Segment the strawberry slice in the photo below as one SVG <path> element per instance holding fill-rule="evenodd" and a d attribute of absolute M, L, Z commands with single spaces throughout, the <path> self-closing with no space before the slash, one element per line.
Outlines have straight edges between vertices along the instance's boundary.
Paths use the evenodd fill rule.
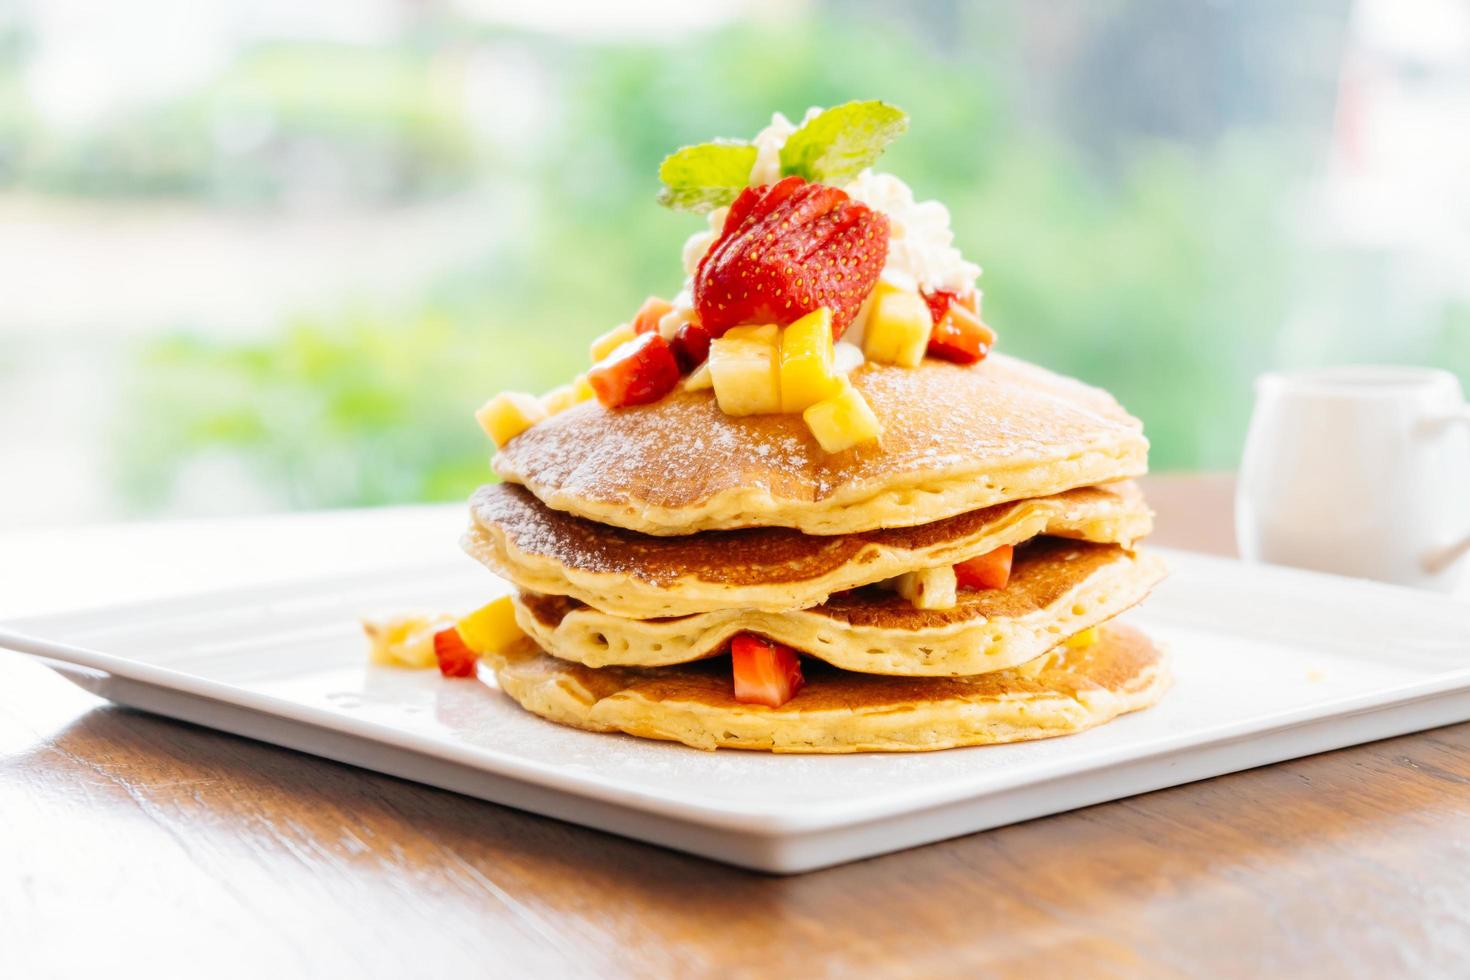
<path fill-rule="evenodd" d="M 672 303 L 657 296 L 648 296 L 640 307 L 632 322 L 635 332 L 639 334 L 647 333 L 657 329 L 661 318 L 673 309 Z"/>
<path fill-rule="evenodd" d="M 681 375 L 673 350 L 657 331 L 639 335 L 616 348 L 587 373 L 587 379 L 601 404 L 609 408 L 617 408 L 656 401 L 676 386 Z"/>
<path fill-rule="evenodd" d="M 840 337 L 875 284 L 887 258 L 889 226 L 886 215 L 850 200 L 842 190 L 793 176 L 769 185 L 745 188 L 731 206 L 719 237 L 701 260 L 694 277 L 694 299 L 700 321 L 713 338 L 735 325 L 751 323 L 788 324 L 823 306 L 831 309 L 834 338 Z"/>
<path fill-rule="evenodd" d="M 1003 588 L 1008 584 L 1013 562 L 1014 546 L 1006 545 L 985 554 L 954 565 L 957 584 L 960 588 L 976 590 L 999 589 Z"/>
<path fill-rule="evenodd" d="M 445 678 L 465 678 L 475 676 L 475 666 L 478 658 L 476 653 L 465 644 L 456 627 L 450 627 L 433 634 L 433 645 L 440 672 Z"/>
<path fill-rule="evenodd" d="M 779 707 L 795 696 L 804 684 L 800 661 L 796 651 L 791 648 L 748 633 L 741 633 L 732 640 L 731 647 L 735 700 L 745 703 L 761 704 L 774 708 Z"/>
<path fill-rule="evenodd" d="M 671 346 L 681 369 L 686 372 L 692 371 L 707 359 L 712 339 L 709 332 L 697 321 L 690 321 L 680 326 L 671 342 Z"/>

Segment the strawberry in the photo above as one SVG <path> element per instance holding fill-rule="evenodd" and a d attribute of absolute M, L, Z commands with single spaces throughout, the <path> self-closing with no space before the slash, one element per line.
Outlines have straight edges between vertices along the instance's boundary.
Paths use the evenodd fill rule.
<path fill-rule="evenodd" d="M 994 331 L 980 320 L 976 312 L 975 294 L 971 293 L 962 298 L 949 291 L 938 291 L 923 294 L 935 324 L 926 348 L 929 356 L 963 364 L 974 364 L 984 359 L 997 339 Z"/>
<path fill-rule="evenodd" d="M 932 292 L 923 291 L 922 296 L 930 310 L 933 322 L 938 325 L 950 308 L 951 304 L 961 306 L 978 315 L 978 304 L 976 300 L 976 293 L 972 291 L 968 292 L 963 296 L 951 290 L 937 290 Z"/>
<path fill-rule="evenodd" d="M 687 373 L 697 367 L 707 359 L 711 341 L 710 333 L 697 321 L 689 321 L 679 327 L 670 345 L 681 370 Z"/>
<path fill-rule="evenodd" d="M 1006 588 L 1012 569 L 1014 546 L 1006 545 L 987 553 L 957 564 L 954 567 L 958 586 L 963 589 L 983 590 Z"/>
<path fill-rule="evenodd" d="M 948 290 L 938 290 L 933 292 L 923 292 L 922 296 L 930 310 L 933 322 L 936 326 L 941 322 L 951 303 L 958 299 L 958 294 Z"/>
<path fill-rule="evenodd" d="M 702 259 L 694 276 L 694 300 L 701 324 L 715 338 L 733 326 L 750 323 L 775 323 L 784 326 L 823 306 L 831 309 L 834 338 L 840 337 L 877 281 L 887 257 L 889 225 L 886 215 L 853 201 L 839 189 L 790 176 L 774 184 L 745 188 L 731 206 L 719 237 Z"/>
<path fill-rule="evenodd" d="M 805 684 L 798 653 L 791 648 L 748 633 L 740 633 L 734 638 L 731 645 L 732 668 L 735 700 L 745 703 L 761 704 L 774 708 L 779 707 L 796 695 Z"/>
<path fill-rule="evenodd" d="M 440 671 L 444 677 L 474 677 L 477 654 L 466 645 L 456 627 L 450 627 L 433 634 L 433 647 Z"/>
<path fill-rule="evenodd" d="M 587 380 L 601 404 L 609 409 L 654 402 L 661 398 L 677 384 L 681 375 L 674 351 L 658 332 L 654 331 L 638 335 L 615 349 L 587 373 Z"/>

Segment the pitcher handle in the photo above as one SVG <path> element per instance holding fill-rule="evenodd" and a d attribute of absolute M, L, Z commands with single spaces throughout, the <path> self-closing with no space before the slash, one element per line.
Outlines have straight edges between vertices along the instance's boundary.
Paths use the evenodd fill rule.
<path fill-rule="evenodd" d="M 1470 552 L 1470 533 L 1463 538 L 1447 547 L 1437 549 L 1423 557 L 1422 563 L 1426 571 L 1432 574 L 1437 574 L 1450 566 L 1461 557 Z M 1439 419 L 1438 424 L 1443 425 L 1462 424 L 1470 431 L 1470 403 L 1466 403 L 1450 414 Z"/>

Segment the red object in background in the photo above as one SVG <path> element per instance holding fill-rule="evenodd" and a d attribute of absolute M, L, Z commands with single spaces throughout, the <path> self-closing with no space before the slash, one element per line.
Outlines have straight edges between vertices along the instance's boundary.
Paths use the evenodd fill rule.
<path fill-rule="evenodd" d="M 641 334 L 656 330 L 662 317 L 672 311 L 673 307 L 670 302 L 656 296 L 649 296 L 641 306 L 632 322 L 633 327 L 636 333 Z"/>
<path fill-rule="evenodd" d="M 958 587 L 968 589 L 979 590 L 1004 588 L 1008 584 L 1013 562 L 1014 546 L 1006 545 L 985 554 L 954 565 Z"/>
<path fill-rule="evenodd" d="M 714 338 L 733 326 L 750 323 L 789 324 L 822 306 L 832 310 L 834 340 L 841 335 L 873 288 L 887 258 L 889 227 L 887 216 L 851 200 L 842 190 L 790 176 L 773 184 L 745 188 L 731 206 L 719 237 L 702 258 L 694 276 L 693 295 L 700 321 Z"/>
<path fill-rule="evenodd" d="M 941 319 L 937 320 L 930 337 L 927 352 L 930 356 L 962 364 L 974 364 L 985 358 L 996 339 L 995 333 L 966 305 L 953 301 L 945 304 L 945 310 Z M 931 312 L 934 308 L 934 302 L 930 300 Z"/>
<path fill-rule="evenodd" d="M 690 372 L 707 359 L 711 342 L 711 335 L 698 321 L 690 321 L 679 327 L 671 344 L 675 356 L 680 368 L 685 372 Z"/>
<path fill-rule="evenodd" d="M 735 700 L 745 703 L 762 704 L 775 709 L 793 698 L 804 684 L 799 655 L 791 648 L 751 634 L 741 633 L 732 640 L 731 653 Z"/>
<path fill-rule="evenodd" d="M 474 676 L 478 656 L 465 644 L 456 627 L 450 627 L 434 634 L 433 639 L 434 650 L 441 674 L 448 678 L 465 678 Z"/>
<path fill-rule="evenodd" d="M 617 348 L 588 372 L 587 379 L 602 406 L 616 408 L 653 402 L 674 388 L 682 375 L 672 349 L 659 333 L 655 331 L 642 334 Z"/>

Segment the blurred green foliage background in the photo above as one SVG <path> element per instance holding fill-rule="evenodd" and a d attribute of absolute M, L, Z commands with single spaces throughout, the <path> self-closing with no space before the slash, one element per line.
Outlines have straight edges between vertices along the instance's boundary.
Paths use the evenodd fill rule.
<path fill-rule="evenodd" d="M 393 292 L 350 281 L 333 294 L 265 301 L 244 329 L 172 313 L 119 337 L 79 333 L 66 343 L 105 351 L 112 402 L 93 419 L 103 513 L 205 512 L 246 507 L 316 507 L 459 499 L 487 477 L 488 448 L 470 413 L 500 388 L 547 390 L 584 368 L 586 341 L 629 315 L 647 293 L 671 294 L 680 286 L 679 246 L 698 220 L 655 206 L 657 162 L 675 146 L 716 136 L 750 137 L 778 109 L 796 118 L 808 107 L 877 96 L 908 109 L 913 125 L 881 164 L 950 208 L 960 247 L 983 267 L 984 309 L 1005 350 L 1107 387 L 1147 423 L 1155 469 L 1232 467 L 1237 459 L 1256 372 L 1273 365 L 1361 359 L 1431 361 L 1470 371 L 1470 329 L 1463 304 L 1434 295 L 1414 305 L 1417 326 L 1385 345 L 1379 324 L 1354 322 L 1354 295 L 1395 282 L 1393 256 L 1347 257 L 1296 232 L 1302 196 L 1324 168 L 1349 8 L 1343 0 L 1179 4 L 1150 0 L 954 3 L 776 5 L 665 36 L 557 32 L 474 19 L 435 4 L 403 6 L 392 30 L 368 42 L 270 36 L 245 39 L 199 84 L 63 132 L 47 124 L 17 80 L 33 52 L 23 17 L 0 46 L 0 176 L 6 194 L 86 202 L 331 224 L 344 214 L 403 215 L 404 261 L 432 251 L 438 239 L 411 220 L 416 208 L 448 207 L 469 243 Z M 1282 339 L 1300 317 L 1344 317 L 1341 330 Z"/>

